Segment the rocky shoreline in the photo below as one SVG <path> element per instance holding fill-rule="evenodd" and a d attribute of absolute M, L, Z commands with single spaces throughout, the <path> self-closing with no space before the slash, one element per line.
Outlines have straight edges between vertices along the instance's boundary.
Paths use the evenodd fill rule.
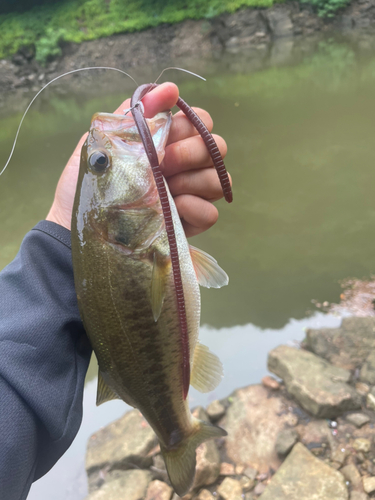
<path fill-rule="evenodd" d="M 344 318 L 340 327 L 331 329 L 308 330 L 301 350 L 284 344 L 272 350 L 268 357 L 268 369 L 279 378 L 264 377 L 261 384 L 240 388 L 224 400 L 212 402 L 206 409 L 199 407 L 194 410 L 194 415 L 219 425 L 227 430 L 229 437 L 203 443 L 197 450 L 197 471 L 193 490 L 183 500 L 366 500 L 375 497 L 375 318 Z M 86 463 L 90 493 L 86 500 L 178 500 L 169 483 L 154 433 L 138 411 L 133 410 L 91 436 L 88 445 Z"/>
<path fill-rule="evenodd" d="M 249 71 L 268 65 L 278 65 L 301 59 L 314 51 L 324 35 L 331 34 L 342 39 L 354 39 L 359 51 L 372 51 L 375 47 L 375 0 L 356 0 L 332 19 L 322 19 L 315 14 L 310 5 L 292 1 L 276 5 L 267 9 L 243 9 L 231 14 L 224 14 L 215 18 L 196 21 L 189 20 L 175 25 L 163 25 L 141 32 L 122 34 L 79 44 L 65 44 L 62 48 L 63 55 L 42 67 L 35 60 L 33 51 L 29 48 L 22 49 L 9 60 L 0 60 L 0 113 L 4 114 L 23 109 L 33 95 L 45 84 L 57 76 L 72 69 L 90 66 L 113 66 L 132 73 L 141 79 L 152 74 L 157 75 L 161 67 L 175 65 L 201 71 L 208 77 L 215 68 L 215 61 L 219 61 L 230 71 Z M 70 78 L 62 91 L 66 93 L 71 91 L 94 95 L 97 90 L 98 74 L 85 73 L 85 78 Z M 112 76 L 106 79 L 105 87 L 107 91 L 111 89 Z"/>

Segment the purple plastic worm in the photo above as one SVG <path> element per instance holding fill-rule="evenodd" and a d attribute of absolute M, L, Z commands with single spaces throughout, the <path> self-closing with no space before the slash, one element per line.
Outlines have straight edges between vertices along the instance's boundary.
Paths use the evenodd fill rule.
<path fill-rule="evenodd" d="M 149 128 L 139 105 L 137 105 L 146 94 L 158 86 L 157 84 L 144 84 L 136 89 L 131 100 L 131 111 L 136 125 L 144 146 L 154 177 L 161 203 L 170 250 L 171 260 L 176 293 L 177 304 L 180 327 L 183 358 L 183 366 L 182 370 L 184 399 L 186 399 L 189 390 L 190 378 L 189 340 L 184 296 L 177 245 L 169 201 L 155 148 Z M 176 104 L 185 114 L 200 134 L 208 150 L 218 174 L 224 195 L 226 201 L 230 203 L 233 199 L 229 178 L 221 155 L 216 143 L 207 128 L 198 116 L 184 100 L 179 98 Z"/>

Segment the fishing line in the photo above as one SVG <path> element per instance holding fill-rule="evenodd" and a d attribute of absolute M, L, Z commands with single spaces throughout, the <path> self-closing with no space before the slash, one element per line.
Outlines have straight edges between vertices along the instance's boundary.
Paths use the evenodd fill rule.
<path fill-rule="evenodd" d="M 16 134 L 14 142 L 11 151 L 10 155 L 3 169 L 1 170 L 0 175 L 1 176 L 7 167 L 13 155 L 18 138 L 21 127 L 23 123 L 25 117 L 31 106 L 42 91 L 55 81 L 65 76 L 75 73 L 88 70 L 95 70 L 100 69 L 111 70 L 116 71 L 125 75 L 132 79 L 138 88 L 138 84 L 132 76 L 125 72 L 117 68 L 109 67 L 84 67 L 86 68 L 81 68 L 70 71 L 56 77 L 49 82 L 41 89 L 37 93 L 31 101 L 25 111 L 22 117 L 18 128 Z"/>
<path fill-rule="evenodd" d="M 206 81 L 207 80 L 203 77 L 197 74 L 185 69 L 177 67 L 169 67 L 164 69 L 163 69 L 159 76 L 157 78 L 154 82 L 153 85 L 156 85 L 158 80 L 159 80 L 165 71 L 170 70 L 176 70 L 184 72 L 196 77 L 204 81 Z M 153 90 L 151 86 L 150 89 L 144 94 L 146 95 Z M 145 97 L 144 95 L 142 99 Z M 138 104 L 137 102 L 136 105 Z"/>
<path fill-rule="evenodd" d="M 46 89 L 50 85 L 54 82 L 63 77 L 72 74 L 83 71 L 102 69 L 107 70 L 111 70 L 116 71 L 123 74 L 127 76 L 133 80 L 137 87 L 139 86 L 135 79 L 130 75 L 124 71 L 117 68 L 111 67 L 106 67 L 100 66 L 98 67 L 88 67 L 72 70 L 56 77 L 49 82 L 43 87 L 37 93 L 33 98 L 27 107 L 22 117 L 16 133 L 14 141 L 10 154 L 6 163 L 0 173 L 0 177 L 3 174 L 10 162 L 13 155 L 23 121 L 31 106 L 42 91 Z M 188 70 L 182 68 L 176 67 L 168 67 L 163 70 L 155 81 L 154 84 L 159 80 L 165 71 L 170 70 L 176 70 L 184 72 L 196 77 L 206 82 L 205 78 Z M 141 106 L 142 113 L 144 113 L 143 103 L 139 100 L 133 107 L 137 106 Z M 129 108 L 124 110 L 125 116 L 133 108 Z M 152 90 L 151 88 L 146 94 Z"/>
<path fill-rule="evenodd" d="M 188 70 L 182 68 L 176 67 L 169 67 L 164 69 L 163 69 L 159 76 L 158 77 L 155 81 L 154 84 L 158 83 L 157 82 L 161 77 L 165 71 L 170 70 L 176 70 L 184 72 L 196 77 L 204 81 L 206 81 L 207 80 L 203 77 Z"/>
<path fill-rule="evenodd" d="M 177 67 L 170 67 L 163 69 L 159 76 L 157 78 L 152 85 L 156 85 L 157 82 L 161 77 L 165 71 L 170 70 L 176 70 L 184 72 L 196 77 L 204 81 L 206 81 L 207 80 L 203 77 L 197 74 L 185 69 Z M 136 107 L 140 107 L 143 115 L 144 113 L 144 107 L 142 101 L 143 100 L 139 100 L 131 107 L 123 110 L 124 114 L 127 115 L 130 111 Z M 154 89 L 151 86 L 145 93 L 142 99 L 150 92 Z"/>

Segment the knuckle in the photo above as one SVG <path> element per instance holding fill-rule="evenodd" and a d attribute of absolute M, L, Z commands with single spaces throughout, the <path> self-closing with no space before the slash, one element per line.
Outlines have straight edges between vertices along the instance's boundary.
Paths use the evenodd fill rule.
<path fill-rule="evenodd" d="M 179 165 L 188 165 L 193 162 L 192 161 L 192 155 L 191 148 L 188 142 L 189 141 L 181 141 L 177 143 L 176 158 L 176 163 Z"/>
<path fill-rule="evenodd" d="M 175 175 L 171 183 L 171 189 L 176 193 L 180 194 L 184 194 L 189 192 L 189 185 L 190 185 L 188 176 L 184 174 L 177 174 L 179 175 Z"/>

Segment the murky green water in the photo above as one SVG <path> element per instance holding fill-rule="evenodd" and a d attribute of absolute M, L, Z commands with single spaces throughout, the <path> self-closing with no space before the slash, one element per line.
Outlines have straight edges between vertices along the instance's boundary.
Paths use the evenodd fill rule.
<path fill-rule="evenodd" d="M 375 89 L 375 58 L 357 58 L 350 46 L 325 42 L 317 52 L 300 63 L 286 67 L 274 67 L 250 73 L 227 74 L 220 67 L 206 84 L 186 78 L 180 85 L 181 95 L 191 104 L 207 108 L 214 118 L 216 131 L 225 137 L 230 148 L 226 163 L 234 182 L 234 203 L 230 206 L 221 201 L 219 223 L 209 232 L 194 239 L 194 243 L 217 258 L 230 277 L 230 285 L 223 290 L 203 290 L 202 338 L 223 360 L 226 373 L 223 382 L 213 394 L 203 397 L 192 391 L 192 405 L 227 395 L 236 387 L 259 381 L 266 371 L 266 352 L 278 343 L 303 339 L 303 327 L 337 324 L 338 319 L 313 312 L 311 300 L 338 302 L 340 290 L 339 281 L 350 276 L 361 278 L 375 272 L 375 150 L 374 143 Z M 13 258 L 25 233 L 47 213 L 58 177 L 76 141 L 87 128 L 94 111 L 112 111 L 122 99 L 120 91 L 115 95 L 86 102 L 79 99 L 54 96 L 40 103 L 28 116 L 10 167 L 0 180 L 0 269 Z M 30 496 L 32 500 L 62 499 L 77 500 L 84 498 L 86 490 L 83 468 L 85 441 L 91 432 L 123 413 L 124 407 L 121 402 L 113 402 L 96 409 L 94 371 L 86 389 L 84 423 L 73 446 L 49 474 L 34 485 Z M 6 160 L 19 118 L 15 116 L 0 122 L 0 166 Z"/>

